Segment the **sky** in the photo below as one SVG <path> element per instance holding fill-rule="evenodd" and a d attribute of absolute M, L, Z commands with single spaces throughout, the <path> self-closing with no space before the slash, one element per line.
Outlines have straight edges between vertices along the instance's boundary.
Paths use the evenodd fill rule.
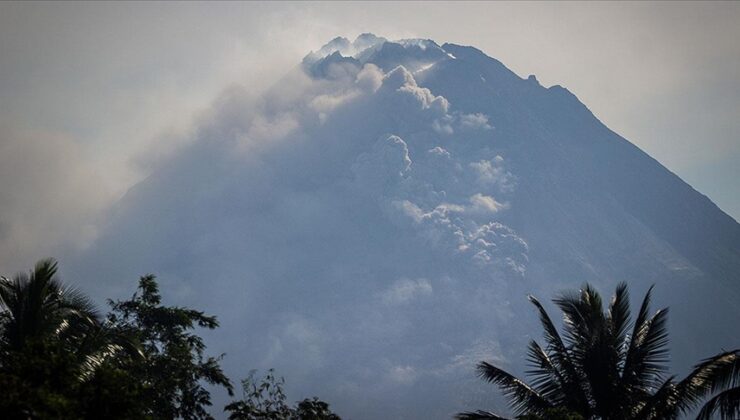
<path fill-rule="evenodd" d="M 740 93 L 740 3 L 538 3 L 228 3 L 6 3 L 0 3 L 0 252 L 0 263 L 20 269 L 61 246 L 84 247 L 91 244 L 106 216 L 105 210 L 188 139 L 187 135 L 223 90 L 238 84 L 256 96 L 298 63 L 306 53 L 338 35 L 352 38 L 365 31 L 391 39 L 418 38 L 476 46 L 523 77 L 533 73 L 544 86 L 561 84 L 577 95 L 606 125 L 654 157 L 738 220 L 740 213 Z"/>

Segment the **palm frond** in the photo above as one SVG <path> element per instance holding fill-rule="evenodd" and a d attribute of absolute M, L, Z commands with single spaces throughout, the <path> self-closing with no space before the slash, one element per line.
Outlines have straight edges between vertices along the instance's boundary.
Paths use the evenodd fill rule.
<path fill-rule="evenodd" d="M 631 339 L 627 353 L 624 367 L 625 371 L 631 371 L 631 363 L 633 358 L 634 347 L 636 343 L 634 339 L 641 330 L 645 329 L 645 324 L 649 317 L 651 298 L 652 292 L 654 285 L 648 289 L 642 302 L 633 326 L 633 331 L 631 335 Z"/>
<path fill-rule="evenodd" d="M 472 412 L 463 412 L 456 415 L 454 419 L 461 420 L 509 420 L 508 418 L 502 417 L 495 414 L 491 412 L 480 410 Z"/>
<path fill-rule="evenodd" d="M 601 297 L 590 285 L 586 285 L 579 293 L 564 293 L 552 301 L 563 311 L 564 328 L 566 344 L 574 351 L 585 351 L 594 336 L 594 333 L 599 332 L 605 323 Z"/>
<path fill-rule="evenodd" d="M 98 320 L 100 319 L 99 311 L 93 301 L 77 288 L 71 287 L 62 287 L 60 291 L 59 302 L 59 309 L 68 312 L 70 315 Z"/>
<path fill-rule="evenodd" d="M 535 297 L 529 295 L 529 301 L 537 308 L 540 320 L 544 330 L 544 337 L 547 344 L 547 353 L 553 365 L 562 376 L 562 388 L 566 397 L 564 403 L 569 409 L 583 412 L 589 409 L 588 397 L 583 387 L 584 379 L 581 373 L 559 333 L 557 329 L 543 306 Z"/>
<path fill-rule="evenodd" d="M 647 329 L 642 337 L 641 352 L 644 356 L 642 360 L 643 372 L 646 375 L 658 375 L 665 371 L 666 367 L 665 365 L 668 361 L 669 350 L 667 346 L 669 342 L 669 336 L 667 327 L 668 319 L 668 307 L 660 310 L 650 319 Z"/>
<path fill-rule="evenodd" d="M 477 368 L 479 376 L 483 379 L 489 382 L 494 383 L 500 387 L 507 398 L 513 411 L 518 414 L 531 413 L 541 413 L 547 408 L 553 407 L 546 399 L 535 390 L 524 382 L 509 373 L 486 362 L 480 362 Z"/>
<path fill-rule="evenodd" d="M 652 394 L 645 392 L 640 400 L 633 408 L 639 411 L 634 416 L 634 420 L 670 419 L 675 417 L 676 410 L 675 401 L 675 389 L 674 376 L 671 376 L 663 382 L 661 386 Z"/>
<path fill-rule="evenodd" d="M 565 404 L 567 399 L 563 386 L 567 381 L 563 375 L 547 353 L 539 345 L 536 341 L 532 340 L 529 344 L 528 349 L 528 363 L 532 368 L 525 373 L 532 378 L 531 383 L 533 388 L 553 405 L 558 406 Z"/>
<path fill-rule="evenodd" d="M 634 390 L 638 392 L 658 385 L 661 375 L 665 372 L 668 359 L 668 333 L 667 329 L 668 311 L 667 307 L 658 311 L 650 318 L 649 311 L 652 287 L 647 292 L 637 316 L 630 339 L 622 370 L 620 385 L 622 389 Z"/>
<path fill-rule="evenodd" d="M 45 334 L 52 333 L 57 329 L 62 320 L 55 311 L 58 294 L 59 283 L 56 279 L 57 263 L 52 259 L 46 259 L 38 262 L 28 274 L 19 273 L 10 280 L 4 277 L 0 283 L 0 297 L 4 314 L 3 337 L 10 348 L 19 349 L 29 340 L 35 339 Z"/>
<path fill-rule="evenodd" d="M 58 268 L 58 263 L 54 259 L 48 258 L 37 261 L 31 274 L 31 280 L 41 287 L 54 282 Z"/>
<path fill-rule="evenodd" d="M 740 386 L 740 348 L 721 353 L 703 360 L 681 381 L 676 385 L 677 397 L 677 405 L 681 411 L 688 412 L 697 406 L 705 398 L 709 395 L 728 388 Z"/>
<path fill-rule="evenodd" d="M 625 282 L 621 282 L 617 287 L 615 294 L 610 304 L 608 312 L 608 319 L 612 332 L 614 341 L 620 348 L 620 353 L 627 350 L 621 348 L 625 341 L 626 336 L 630 321 L 629 296 L 627 285 Z"/>
<path fill-rule="evenodd" d="M 597 290 L 589 284 L 585 284 L 581 292 L 581 299 L 590 309 L 589 313 L 597 313 L 601 314 L 603 307 L 603 302 L 601 297 Z"/>
<path fill-rule="evenodd" d="M 721 420 L 735 420 L 740 418 L 740 387 L 735 387 L 722 392 L 711 399 L 704 405 L 697 416 L 697 420 L 709 420 L 716 414 L 718 414 Z"/>
<path fill-rule="evenodd" d="M 535 297 L 530 295 L 528 298 L 532 304 L 536 307 L 539 313 L 539 317 L 544 330 L 544 336 L 547 343 L 554 350 L 558 352 L 565 352 L 565 346 L 556 327 L 555 326 L 544 308 L 540 302 Z"/>
<path fill-rule="evenodd" d="M 719 359 L 723 360 L 714 372 L 711 379 L 712 383 L 712 392 L 716 392 L 728 388 L 740 386 L 740 349 L 734 349 L 734 350 L 726 352 L 720 354 Z"/>

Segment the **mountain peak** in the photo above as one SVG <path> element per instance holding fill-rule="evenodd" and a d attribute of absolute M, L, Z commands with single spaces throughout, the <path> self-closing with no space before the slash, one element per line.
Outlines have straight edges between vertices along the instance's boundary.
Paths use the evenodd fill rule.
<path fill-rule="evenodd" d="M 740 265 L 740 226 L 664 167 L 598 121 L 574 95 L 559 85 L 544 89 L 533 76 L 521 78 L 477 48 L 417 39 L 391 40 L 365 33 L 352 40 L 338 36 L 304 59 L 302 73 L 291 73 L 255 107 L 224 101 L 197 131 L 197 138 L 128 194 L 117 217 L 87 255 L 92 285 L 106 266 L 148 267 L 168 278 L 182 280 L 182 295 L 196 296 L 215 308 L 234 308 L 221 317 L 226 331 L 243 331 L 223 338 L 225 350 L 242 356 L 229 367 L 236 372 L 249 360 L 290 373 L 295 380 L 317 385 L 313 389 L 353 418 L 442 418 L 463 408 L 450 389 L 474 395 L 466 384 L 472 367 L 481 360 L 500 357 L 516 363 L 529 337 L 520 332 L 536 325 L 537 319 L 522 302 L 526 293 L 544 296 L 591 281 L 598 288 L 610 288 L 615 280 L 627 279 L 637 292 L 654 283 L 674 296 L 673 319 L 686 330 L 673 336 L 682 351 L 673 359 L 690 364 L 738 333 Z M 261 320 L 244 328 L 244 320 Z M 122 244 L 137 244 L 121 253 Z M 401 381 L 398 372 L 410 372 Z"/>
<path fill-rule="evenodd" d="M 427 69 L 438 62 L 457 59 L 454 55 L 448 52 L 441 46 L 431 39 L 414 38 L 391 41 L 385 38 L 377 36 L 371 33 L 363 33 L 351 42 L 347 38 L 339 37 L 333 39 L 319 49 L 308 54 L 303 60 L 303 66 L 312 77 L 331 77 L 331 72 L 327 70 L 334 64 L 338 64 L 354 62 L 360 67 L 365 64 L 370 63 L 374 64 L 387 73 L 400 65 L 413 73 Z"/>
<path fill-rule="evenodd" d="M 387 41 L 385 38 L 379 37 L 371 33 L 362 33 L 354 41 L 350 42 L 347 38 L 339 36 L 331 40 L 316 51 L 311 51 L 303 60 L 304 64 L 312 65 L 317 62 L 332 56 L 337 53 L 344 57 L 349 57 L 356 58 L 364 53 L 364 52 L 378 48 Z"/>

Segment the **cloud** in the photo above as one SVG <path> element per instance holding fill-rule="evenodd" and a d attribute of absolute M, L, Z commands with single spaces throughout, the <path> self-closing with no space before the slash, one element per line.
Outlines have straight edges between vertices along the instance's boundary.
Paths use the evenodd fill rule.
<path fill-rule="evenodd" d="M 364 65 L 362 70 L 358 74 L 356 80 L 356 85 L 366 92 L 375 92 L 382 85 L 384 76 L 383 72 L 375 65 L 370 63 Z"/>
<path fill-rule="evenodd" d="M 464 129 L 481 129 L 492 130 L 493 128 L 488 122 L 488 118 L 485 114 L 477 113 L 475 114 L 467 114 L 461 116 L 461 127 Z"/>
<path fill-rule="evenodd" d="M 451 357 L 449 363 L 439 370 L 433 373 L 440 376 L 448 375 L 452 372 L 461 370 L 466 371 L 472 371 L 476 365 L 482 361 L 485 361 L 499 365 L 504 365 L 509 362 L 502 356 L 503 352 L 500 343 L 492 340 L 477 340 L 462 352 Z"/>
<path fill-rule="evenodd" d="M 444 97 L 433 95 L 429 89 L 418 86 L 412 73 L 402 66 L 398 66 L 386 74 L 382 87 L 385 90 L 400 94 L 401 101 L 402 100 L 419 107 L 423 110 L 430 110 L 432 115 L 436 117 L 443 117 L 449 111 L 449 103 Z"/>
<path fill-rule="evenodd" d="M 502 157 L 497 155 L 496 157 L 490 160 L 483 160 L 476 162 L 472 162 L 468 165 L 475 173 L 477 178 L 476 182 L 484 188 L 495 186 L 502 192 L 511 192 L 515 187 L 515 179 L 511 173 L 505 169 L 504 160 Z"/>
<path fill-rule="evenodd" d="M 498 202 L 492 197 L 484 195 L 480 193 L 477 193 L 470 197 L 470 205 L 462 210 L 468 212 L 475 214 L 493 214 L 507 207 L 506 205 Z"/>
<path fill-rule="evenodd" d="M 73 255 L 93 242 L 98 232 L 98 217 L 110 199 L 106 194 L 104 168 L 94 166 L 84 154 L 84 150 L 72 139 L 60 133 L 33 131 L 16 131 L 7 127 L 0 127 L 0 177 L 3 181 L 0 185 L 0 264 L 5 275 L 32 266 L 36 259 L 51 256 L 62 257 L 59 249 L 67 249 L 66 255 Z"/>
<path fill-rule="evenodd" d="M 470 198 L 471 205 L 464 205 L 444 203 L 427 212 L 409 200 L 396 201 L 392 202 L 393 208 L 411 220 L 419 235 L 430 244 L 468 258 L 480 265 L 495 265 L 506 267 L 519 274 L 523 274 L 526 269 L 528 244 L 510 228 L 498 222 L 480 223 L 477 219 L 497 212 L 505 206 L 490 197 L 477 194 Z"/>
<path fill-rule="evenodd" d="M 271 328 L 268 334 L 267 341 L 270 347 L 259 364 L 263 366 L 272 366 L 280 362 L 284 369 L 303 374 L 313 371 L 325 364 L 324 358 L 326 339 L 317 326 L 304 317 L 288 315 L 281 323 Z M 288 365 L 284 364 L 288 360 Z"/>
<path fill-rule="evenodd" d="M 385 304 L 392 305 L 397 305 L 406 303 L 418 298 L 422 298 L 431 295 L 433 291 L 433 289 L 429 281 L 423 278 L 414 280 L 404 278 L 397 281 L 388 289 L 382 293 L 382 300 Z"/>
<path fill-rule="evenodd" d="M 405 67 L 394 66 L 387 74 L 374 65 L 330 56 L 324 59 L 342 61 L 342 72 L 309 74 L 301 67 L 290 72 L 255 101 L 239 86 L 230 87 L 197 119 L 178 149 L 158 163 L 152 175 L 129 191 L 117 205 L 93 246 L 87 249 L 72 269 L 85 288 L 102 297 L 130 292 L 131 269 L 155 271 L 178 303 L 219 314 L 224 333 L 214 332 L 215 351 L 227 352 L 226 368 L 235 378 L 246 373 L 245 366 L 289 372 L 297 388 L 328 397 L 339 395 L 348 412 L 354 412 L 370 398 L 378 408 L 388 399 L 388 383 L 415 393 L 425 374 L 449 363 L 448 359 L 477 338 L 449 326 L 461 320 L 473 322 L 504 298 L 487 292 L 510 275 L 519 276 L 526 264 L 527 244 L 501 219 L 509 210 L 506 191 L 498 187 L 506 176 L 505 162 L 492 150 L 469 151 L 495 134 L 483 124 L 464 125 L 469 119 L 447 99 L 420 85 Z M 417 356 L 404 360 L 387 360 L 378 356 L 413 348 Z M 499 323 L 507 306 L 500 306 L 490 322 Z M 104 284 L 94 281 L 100 272 L 111 273 Z M 362 393 L 347 393 L 347 384 L 357 384 Z M 315 375 L 325 377 L 317 386 Z M 489 121 L 477 115 L 472 121 Z"/>
<path fill-rule="evenodd" d="M 306 53 L 337 34 L 354 34 L 372 29 L 393 38 L 425 37 L 478 46 L 523 76 L 534 72 L 544 85 L 560 83 L 579 95 L 609 127 L 613 127 L 687 180 L 732 213 L 738 186 L 726 177 L 737 158 L 737 95 L 731 86 L 738 68 L 737 19 L 739 9 L 731 4 L 696 4 L 665 8 L 652 5 L 595 5 L 583 8 L 540 7 L 526 4 L 472 4 L 451 8 L 444 5 L 397 5 L 391 19 L 384 7 L 358 8 L 353 5 L 224 4 L 208 7 L 199 4 L 119 5 L 100 6 L 87 4 L 42 7 L 5 3 L 0 14 L 0 92 L 3 100 L 0 123 L 16 132 L 44 132 L 69 137 L 86 160 L 81 166 L 102 167 L 106 186 L 89 187 L 103 190 L 92 195 L 109 197 L 108 205 L 175 153 L 188 138 L 194 117 L 224 86 L 235 83 L 251 94 L 261 93 L 294 67 Z M 354 48 L 345 55 L 381 45 L 383 40 L 363 35 L 347 45 Z M 356 78 L 361 91 L 379 88 L 378 72 Z M 616 28 L 630 25 L 630 36 L 616 37 L 604 36 L 604 22 Z M 454 125 L 441 120 L 436 123 L 439 134 L 455 131 Z M 28 262 L 38 254 L 29 248 L 14 255 Z M 469 23 L 455 29 L 446 24 L 451 18 Z M 31 213 L 55 207 L 50 203 L 26 211 Z M 459 127 L 483 122 L 470 116 Z M 319 106 L 331 106 L 331 99 L 341 99 L 331 96 Z M 473 28 L 486 26 L 485 36 Z M 182 27 L 194 29 L 183 34 Z"/>
<path fill-rule="evenodd" d="M 414 367 L 410 366 L 393 366 L 388 373 L 388 378 L 393 382 L 402 385 L 412 385 L 416 381 L 417 375 Z"/>
<path fill-rule="evenodd" d="M 451 156 L 449 152 L 443 148 L 439 146 L 437 146 L 433 148 L 428 150 L 428 153 L 445 158 L 449 159 Z"/>

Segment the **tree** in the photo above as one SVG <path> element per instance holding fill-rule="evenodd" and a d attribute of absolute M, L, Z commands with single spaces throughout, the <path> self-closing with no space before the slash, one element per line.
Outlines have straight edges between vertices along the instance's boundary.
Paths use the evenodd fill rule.
<path fill-rule="evenodd" d="M 563 408 L 546 408 L 542 414 L 534 414 L 530 413 L 517 416 L 517 420 L 584 420 L 581 415 L 571 412 Z M 482 410 L 476 410 L 478 411 L 462 413 L 456 417 L 459 418 L 469 420 L 507 420 L 507 419 L 491 412 Z"/>
<path fill-rule="evenodd" d="M 545 348 L 533 340 L 528 346 L 529 384 L 502 369 L 486 362 L 478 363 L 478 374 L 485 380 L 498 385 L 509 400 L 512 410 L 522 418 L 551 418 L 552 410 L 562 410 L 559 416 L 579 416 L 585 419 L 671 419 L 697 408 L 706 397 L 718 392 L 701 410 L 700 419 L 718 411 L 725 419 L 740 417 L 740 401 L 738 394 L 740 349 L 718 354 L 699 363 L 687 377 L 677 382 L 673 376 L 665 378 L 668 350 L 667 309 L 663 309 L 650 316 L 650 300 L 652 288 L 647 292 L 634 323 L 631 322 L 627 286 L 623 283 L 618 286 L 608 308 L 604 311 L 601 296 L 588 284 L 579 293 L 561 295 L 553 301 L 563 313 L 564 324 L 562 337 L 539 300 L 529 297 L 539 314 L 544 331 Z M 504 418 L 489 412 L 478 411 L 458 414 L 458 419 L 499 419 Z"/>
<path fill-rule="evenodd" d="M 108 325 L 102 322 L 92 302 L 83 294 L 75 289 L 63 285 L 57 277 L 57 263 L 50 258 L 38 262 L 29 274 L 19 274 L 10 279 L 0 278 L 0 383 L 5 391 L 0 398 L 0 410 L 8 417 L 14 418 L 71 417 L 80 414 L 79 399 L 77 393 L 91 378 L 98 367 L 120 351 L 136 355 L 138 350 L 136 343 L 110 329 Z"/>
<path fill-rule="evenodd" d="M 192 309 L 173 306 L 162 306 L 157 282 L 153 274 L 141 277 L 137 291 L 129 301 L 109 301 L 112 309 L 107 318 L 117 331 L 134 335 L 142 345 L 145 361 L 125 364 L 124 368 L 136 382 L 143 384 L 142 399 L 148 416 L 158 418 L 211 419 L 205 408 L 211 405 L 210 393 L 203 385 L 207 383 L 225 388 L 230 395 L 234 395 L 231 384 L 219 365 L 221 357 L 208 357 L 204 355 L 206 347 L 202 338 L 191 332 L 197 327 L 212 329 L 219 327 L 216 318 Z"/>
<path fill-rule="evenodd" d="M 39 261 L 29 274 L 18 274 L 12 280 L 0 277 L 0 389 L 0 411 L 2 418 L 27 420 L 46 418 L 69 419 L 211 419 L 206 409 L 212 403 L 206 384 L 223 387 L 233 396 L 232 386 L 219 365 L 221 357 L 207 357 L 204 340 L 193 331 L 197 328 L 215 329 L 219 326 L 216 318 L 193 309 L 163 305 L 155 277 L 150 275 L 140 278 L 137 290 L 129 300 L 110 302 L 111 310 L 103 321 L 90 300 L 81 292 L 63 285 L 56 276 L 57 263 L 52 259 Z M 302 400 L 295 408 L 287 406 L 280 381 L 270 372 L 261 383 L 244 381 L 245 399 L 226 406 L 232 418 L 339 420 L 326 403 L 315 398 Z"/>
<path fill-rule="evenodd" d="M 703 406 L 698 415 L 697 420 L 709 420 L 713 415 L 718 414 L 722 420 L 740 419 L 740 358 L 737 351 L 721 354 L 705 360 L 694 368 L 693 376 L 707 378 L 703 387 L 695 391 L 695 400 L 708 396 L 713 396 Z"/>
<path fill-rule="evenodd" d="M 235 401 L 226 406 L 224 410 L 230 413 L 229 420 L 281 420 L 290 418 L 292 413 L 290 408 L 286 402 L 287 398 L 283 390 L 284 378 L 277 378 L 274 373 L 274 369 L 269 369 L 264 378 L 258 382 L 254 376 L 257 371 L 252 371 L 242 382 L 243 399 Z"/>
<path fill-rule="evenodd" d="M 46 340 L 52 337 L 65 341 L 71 341 L 89 330 L 90 326 L 98 323 L 98 314 L 90 300 L 77 290 L 62 285 L 56 276 L 57 264 L 53 259 L 46 259 L 38 262 L 33 270 L 27 275 L 23 273 L 17 275 L 11 280 L 4 277 L 0 278 L 0 304 L 2 308 L 0 315 L 0 324 L 2 328 L 2 344 L 5 351 L 19 351 L 30 343 Z"/>
<path fill-rule="evenodd" d="M 283 390 L 285 381 L 282 377 L 278 379 L 274 374 L 274 370 L 270 369 L 260 381 L 255 380 L 255 371 L 250 372 L 249 376 L 242 381 L 243 398 L 226 406 L 224 410 L 230 413 L 229 420 L 341 420 L 338 416 L 331 411 L 328 404 L 315 397 L 311 399 L 305 399 L 297 403 L 296 408 L 291 408 L 287 403 L 287 398 Z"/>
<path fill-rule="evenodd" d="M 332 412 L 329 407 L 329 404 L 320 400 L 316 397 L 309 399 L 307 398 L 299 402 L 294 410 L 295 416 L 300 420 L 340 420 L 340 417 Z"/>

